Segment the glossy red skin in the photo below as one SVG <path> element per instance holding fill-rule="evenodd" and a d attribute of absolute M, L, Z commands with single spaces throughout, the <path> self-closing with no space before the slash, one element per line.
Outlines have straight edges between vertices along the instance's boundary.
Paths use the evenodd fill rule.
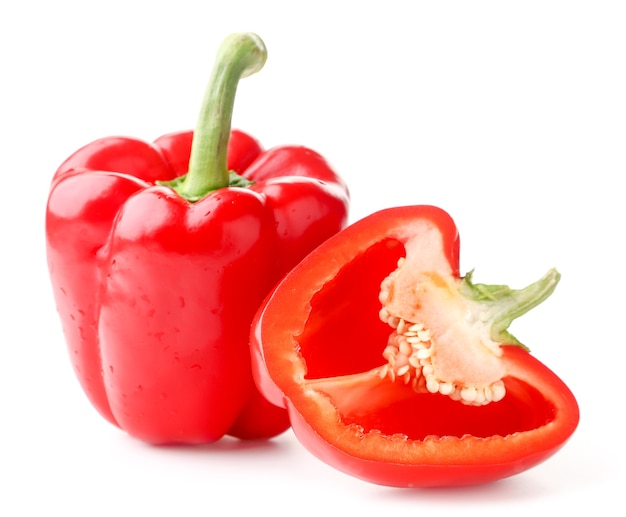
<path fill-rule="evenodd" d="M 139 439 L 152 443 L 210 443 L 227 434 L 247 439 L 268 438 L 283 432 L 290 425 L 285 411 L 267 402 L 255 389 L 250 371 L 249 324 L 258 306 L 288 267 L 347 223 L 348 189 L 320 155 L 303 147 L 282 147 L 263 151 L 257 141 L 241 131 L 232 131 L 228 159 L 229 168 L 256 182 L 249 188 L 221 188 L 195 203 L 187 202 L 168 187 L 154 185 L 157 180 L 166 181 L 185 173 L 193 133 L 187 131 L 163 136 L 152 143 L 130 138 L 117 137 L 101 139 L 82 148 L 62 164 L 52 180 L 46 215 L 47 256 L 53 291 L 74 369 L 84 390 L 93 405 L 109 421 Z"/>
<path fill-rule="evenodd" d="M 382 350 L 391 329 L 377 318 L 380 307 L 377 296 L 380 284 L 404 253 L 403 244 L 412 233 L 412 222 L 426 219 L 438 227 L 443 237 L 443 254 L 457 276 L 459 260 L 459 238 L 453 221 L 445 211 L 429 206 L 412 206 L 384 210 L 355 223 L 321 245 L 285 276 L 258 312 L 253 324 L 252 345 L 254 378 L 262 393 L 273 403 L 288 410 L 295 435 L 313 454 L 335 468 L 366 481 L 394 487 L 422 487 L 484 483 L 510 476 L 531 468 L 554 454 L 574 432 L 579 420 L 579 409 L 573 394 L 555 374 L 520 346 L 502 346 L 507 395 L 502 401 L 479 408 L 466 406 L 440 395 L 415 395 L 409 387 L 363 373 L 383 364 Z M 315 380 L 348 376 L 345 387 L 328 396 L 315 389 Z M 382 432 L 366 432 L 375 428 Z"/>

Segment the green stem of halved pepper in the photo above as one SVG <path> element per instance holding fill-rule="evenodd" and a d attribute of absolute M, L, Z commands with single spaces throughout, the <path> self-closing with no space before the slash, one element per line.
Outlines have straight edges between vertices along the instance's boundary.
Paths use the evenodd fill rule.
<path fill-rule="evenodd" d="M 554 268 L 548 271 L 542 278 L 522 289 L 512 289 L 505 285 L 474 284 L 471 279 L 472 272 L 466 274 L 461 283 L 461 291 L 464 296 L 481 304 L 487 311 L 487 318 L 492 322 L 491 331 L 491 337 L 494 341 L 521 345 L 518 340 L 507 331 L 508 328 L 513 321 L 544 301 L 553 293 L 560 279 L 560 273 Z"/>
<path fill-rule="evenodd" d="M 267 57 L 265 45 L 257 35 L 252 33 L 239 33 L 231 35 L 225 39 L 218 51 L 212 73 L 207 87 L 194 133 L 188 172 L 183 178 L 170 184 L 182 196 L 191 202 L 199 200 L 212 191 L 229 186 L 232 176 L 227 167 L 227 156 L 235 94 L 240 79 L 260 71 L 264 65 Z"/>

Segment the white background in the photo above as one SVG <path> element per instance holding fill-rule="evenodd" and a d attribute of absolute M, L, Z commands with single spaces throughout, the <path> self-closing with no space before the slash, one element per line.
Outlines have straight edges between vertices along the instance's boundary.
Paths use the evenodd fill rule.
<path fill-rule="evenodd" d="M 163 1 L 52 1 L 3 2 L 0 12 L 1 265 L 0 360 L 0 515 L 241 515 L 245 512 L 273 515 L 531 515 L 536 512 L 625 514 L 623 394 L 625 215 L 623 177 L 626 170 L 626 6 L 620 1 L 427 2 L 385 2 Z M 462 239 L 462 271 L 474 268 L 476 281 L 525 286 L 555 265 L 564 277 L 552 298 L 513 325 L 511 331 L 570 385 L 581 405 L 581 425 L 566 447 L 546 463 L 514 478 L 481 487 L 426 490 L 402 490 L 379 487 L 343 475 L 307 454 L 289 432 L 268 443 L 250 444 L 227 439 L 201 448 L 153 448 L 134 441 L 99 417 L 86 400 L 70 368 L 47 277 L 43 230 L 47 186 L 56 167 L 78 147 L 104 135 L 125 134 L 150 140 L 170 131 L 192 128 L 215 53 L 224 35 L 253 30 L 264 39 L 270 56 L 264 70 L 240 83 L 233 124 L 257 136 L 267 147 L 287 143 L 305 144 L 325 155 L 352 187 L 352 221 L 378 209 L 401 204 L 435 204 L 447 209 L 456 220 Z"/>

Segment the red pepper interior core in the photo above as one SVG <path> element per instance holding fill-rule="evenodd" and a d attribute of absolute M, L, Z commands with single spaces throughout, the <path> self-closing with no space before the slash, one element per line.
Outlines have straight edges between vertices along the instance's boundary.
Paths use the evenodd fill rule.
<path fill-rule="evenodd" d="M 387 435 L 399 433 L 417 441 L 431 435 L 460 437 L 467 435 L 486 437 L 497 435 L 503 436 L 539 427 L 553 420 L 555 409 L 538 390 L 509 376 L 504 379 L 507 391 L 504 400 L 479 407 L 465 405 L 440 394 L 417 394 L 409 386 L 373 375 L 370 371 L 385 364 L 382 354 L 392 329 L 380 320 L 378 315 L 381 307 L 378 297 L 381 281 L 394 269 L 399 258 L 406 255 L 404 247 L 398 240 L 389 238 L 378 242 L 348 264 L 311 299 L 311 313 L 299 338 L 300 352 L 307 364 L 307 381 L 325 379 L 318 389 L 329 395 L 345 423 L 360 425 L 366 432 L 375 429 Z M 355 376 L 346 382 L 336 378 L 349 375 Z"/>

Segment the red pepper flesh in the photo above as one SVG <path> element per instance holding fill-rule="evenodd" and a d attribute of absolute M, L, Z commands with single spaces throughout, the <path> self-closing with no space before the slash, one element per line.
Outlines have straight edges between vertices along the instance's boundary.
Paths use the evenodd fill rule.
<path fill-rule="evenodd" d="M 381 285 L 398 264 L 421 264 L 427 277 L 439 279 L 431 285 L 418 283 L 420 271 L 408 270 L 408 277 L 414 279 L 415 299 L 424 299 L 429 288 L 438 295 L 449 292 L 440 279 L 448 275 L 455 285 L 463 285 L 459 273 L 459 239 L 454 222 L 446 212 L 433 206 L 411 206 L 384 210 L 364 218 L 327 240 L 285 276 L 256 315 L 252 335 L 253 373 L 260 390 L 275 405 L 287 408 L 295 435 L 313 454 L 337 469 L 372 483 L 398 487 L 419 487 L 483 483 L 514 475 L 542 462 L 560 449 L 578 426 L 579 412 L 576 400 L 564 382 L 506 333 L 507 324 L 493 326 L 494 335 L 508 339 L 495 350 L 482 347 L 475 353 L 493 359 L 503 373 L 502 380 L 506 393 L 496 402 L 495 391 L 484 390 L 493 401 L 469 402 L 440 387 L 432 392 L 410 376 L 407 363 L 386 364 L 383 354 L 392 330 L 381 317 Z M 477 285 L 477 289 L 489 297 L 513 300 L 517 304 L 529 292 L 544 299 L 556 285 L 554 273 L 529 289 L 501 295 L 506 290 Z M 439 307 L 408 305 L 402 309 L 429 314 L 432 322 L 444 321 L 458 309 L 455 296 Z M 474 357 L 457 357 L 453 367 L 481 377 L 481 364 L 470 366 Z M 466 323 L 461 317 L 436 338 L 445 341 Z M 447 362 L 446 351 L 440 350 L 431 359 Z M 466 343 L 454 337 L 449 345 L 465 347 Z M 477 306 L 472 300 L 462 307 Z M 481 321 L 474 327 L 483 331 Z M 496 323 L 501 315 L 495 311 Z"/>
<path fill-rule="evenodd" d="M 194 142 L 206 139 L 201 119 L 196 130 L 167 134 L 151 143 L 130 137 L 101 138 L 77 151 L 58 168 L 51 185 L 46 212 L 46 245 L 51 284 L 74 369 L 90 402 L 109 421 L 135 437 L 151 443 L 209 443 L 227 434 L 247 439 L 268 438 L 284 431 L 289 424 L 285 411 L 267 402 L 256 390 L 250 373 L 249 328 L 255 311 L 278 280 L 309 251 L 346 225 L 349 196 L 346 185 L 319 154 L 305 147 L 289 146 L 263 150 L 254 137 L 230 128 L 231 108 L 215 109 L 223 118 L 217 137 L 209 148 L 209 159 L 221 178 L 229 170 L 240 174 L 246 187 L 222 185 L 190 201 L 177 191 L 180 177 L 190 171 Z M 265 52 L 259 39 L 243 35 L 241 44 L 235 36 L 235 44 Z M 226 138 L 228 149 L 220 147 Z"/>

